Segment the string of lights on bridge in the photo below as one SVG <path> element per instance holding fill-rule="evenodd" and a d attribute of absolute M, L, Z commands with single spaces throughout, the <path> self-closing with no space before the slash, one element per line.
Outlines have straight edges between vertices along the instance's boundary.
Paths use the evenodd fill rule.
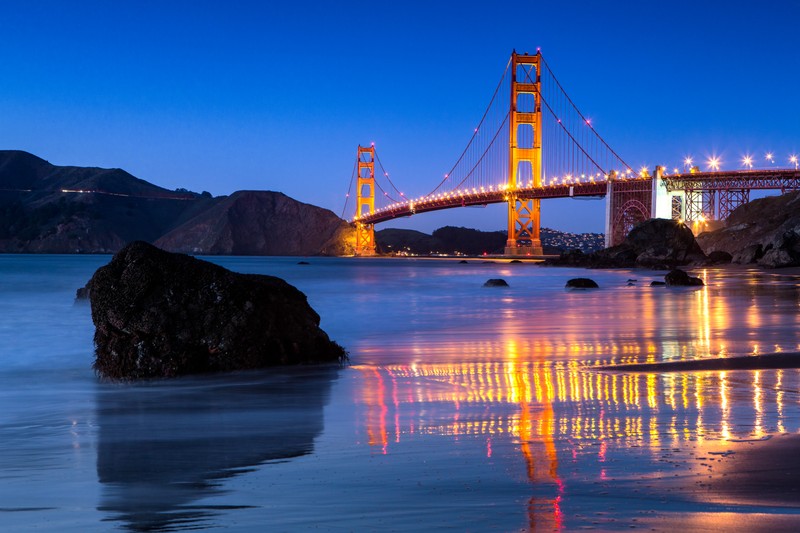
<path fill-rule="evenodd" d="M 374 214 L 388 213 L 406 207 L 413 213 L 415 206 L 423 206 L 427 204 L 445 201 L 462 200 L 466 203 L 474 204 L 489 196 L 530 191 L 535 189 L 533 182 L 529 181 L 521 187 L 511 187 L 506 183 L 499 183 L 492 185 L 457 189 L 450 191 L 409 198 L 394 185 L 375 152 L 382 173 L 403 200 L 398 200 L 376 184 L 386 198 L 393 203 L 375 210 Z M 650 169 L 646 166 L 642 166 L 638 173 L 629 168 L 608 173 L 601 173 L 574 175 L 568 174 L 564 176 L 544 178 L 540 189 L 559 188 L 566 186 L 590 183 L 604 184 L 610 179 L 634 179 L 650 177 Z M 679 175 L 699 171 L 692 156 L 686 156 L 683 161 L 684 173 L 677 167 L 673 167 L 671 174 L 666 165 L 662 165 L 664 176 Z M 704 162 L 709 173 L 721 171 L 722 160 L 720 156 L 711 156 Z M 743 155 L 740 161 L 742 169 L 753 170 L 756 166 L 757 160 L 753 155 Z M 765 168 L 775 168 L 776 160 L 774 152 L 766 152 L 764 158 Z M 786 159 L 796 171 L 800 166 L 800 156 L 792 154 Z M 363 217 L 355 216 L 352 220 L 356 221 Z"/>

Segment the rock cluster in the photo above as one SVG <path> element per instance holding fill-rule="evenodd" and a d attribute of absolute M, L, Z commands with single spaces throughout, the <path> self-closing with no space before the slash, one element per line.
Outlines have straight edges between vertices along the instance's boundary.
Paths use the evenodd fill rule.
<path fill-rule="evenodd" d="M 758 199 L 743 205 L 733 211 L 726 221 L 726 227 L 699 235 L 698 242 L 709 255 L 728 253 L 733 263 L 756 264 L 769 268 L 800 266 L 800 190 L 784 194 Z"/>
<path fill-rule="evenodd" d="M 705 263 L 708 259 L 696 241 L 691 230 L 681 222 L 664 219 L 650 219 L 635 226 L 620 245 L 586 255 L 579 251 L 573 251 L 562 254 L 558 259 L 550 260 L 545 264 L 598 268 L 620 268 L 643 267 L 658 269 L 668 269 L 692 263 Z"/>
<path fill-rule="evenodd" d="M 309 305 L 304 294 L 281 279 L 271 276 L 235 273 L 213 264 L 185 255 L 166 252 L 144 242 L 134 242 L 121 249 L 107 265 L 98 269 L 89 283 L 92 318 L 95 324 L 96 370 L 102 376 L 115 379 L 134 379 L 177 376 L 187 374 L 250 369 L 276 365 L 341 361 L 346 358 L 346 352 L 319 328 L 319 316 Z"/>
<path fill-rule="evenodd" d="M 665 276 L 665 282 L 666 286 L 704 286 L 703 280 L 697 277 L 690 276 L 684 271 L 680 269 L 674 269 Z"/>

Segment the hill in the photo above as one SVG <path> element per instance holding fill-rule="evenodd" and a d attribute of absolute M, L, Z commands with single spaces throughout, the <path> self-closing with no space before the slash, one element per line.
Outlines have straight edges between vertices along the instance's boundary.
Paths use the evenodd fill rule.
<path fill-rule="evenodd" d="M 171 191 L 135 177 L 123 170 L 91 167 L 56 166 L 26 151 L 0 150 L 0 253 L 113 253 L 132 240 L 155 242 L 164 237 L 162 245 L 194 250 L 198 253 L 228 253 L 286 255 L 347 252 L 352 233 L 346 223 L 328 210 L 300 203 L 280 193 L 268 192 L 240 192 L 227 197 L 213 197 L 206 192 L 200 194 L 182 189 Z M 199 228 L 204 225 L 214 231 L 190 247 L 189 237 L 200 238 Z"/>
<path fill-rule="evenodd" d="M 725 227 L 712 232 L 702 233 L 696 238 L 705 253 L 722 252 L 730 254 L 734 263 L 755 264 L 770 268 L 800 266 L 800 191 L 793 191 L 785 194 L 757 199 L 740 206 L 733 211 L 725 222 Z"/>
<path fill-rule="evenodd" d="M 380 252 L 385 253 L 420 255 L 434 255 L 438 254 L 461 255 L 503 254 L 508 234 L 504 231 L 487 232 L 460 227 L 447 226 L 436 230 L 430 235 L 418 231 L 399 229 L 384 229 L 376 232 L 376 239 Z M 541 238 L 545 254 L 555 254 L 574 249 L 589 252 L 603 248 L 604 239 L 602 234 L 573 234 L 541 227 Z"/>
<path fill-rule="evenodd" d="M 349 224 L 328 210 L 296 201 L 281 193 L 268 191 L 239 191 L 227 197 L 215 198 L 211 206 L 156 240 L 156 246 L 172 251 L 195 254 L 269 255 L 344 255 L 353 253 L 354 233 Z"/>

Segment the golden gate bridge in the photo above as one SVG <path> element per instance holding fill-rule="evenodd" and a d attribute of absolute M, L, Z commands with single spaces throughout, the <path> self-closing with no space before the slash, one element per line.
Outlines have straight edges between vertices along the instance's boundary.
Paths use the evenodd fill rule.
<path fill-rule="evenodd" d="M 726 218 L 733 209 L 749 201 L 751 190 L 767 189 L 780 190 L 797 189 L 800 183 L 796 156 L 794 169 L 753 170 L 751 157 L 744 158 L 749 170 L 719 170 L 719 160 L 712 160 L 712 171 L 702 172 L 688 160 L 687 171 L 670 173 L 662 166 L 634 171 L 600 135 L 571 99 L 553 73 L 539 50 L 532 55 L 513 52 L 488 105 L 466 146 L 451 168 L 429 193 L 411 198 L 400 190 L 385 169 L 374 146 L 359 146 L 342 215 L 347 214 L 355 184 L 355 209 L 351 222 L 356 228 L 356 255 L 374 255 L 376 251 L 374 225 L 393 219 L 436 210 L 499 203 L 508 204 L 508 236 L 505 255 L 542 256 L 540 233 L 540 201 L 551 198 L 606 197 L 606 247 L 620 243 L 635 224 L 650 218 L 674 218 L 693 224 Z"/>

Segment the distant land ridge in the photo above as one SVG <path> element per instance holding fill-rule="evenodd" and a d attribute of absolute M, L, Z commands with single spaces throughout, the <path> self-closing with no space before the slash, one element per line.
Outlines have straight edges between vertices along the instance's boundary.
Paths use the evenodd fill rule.
<path fill-rule="evenodd" d="M 154 243 L 167 250 L 201 254 L 279 255 L 345 255 L 353 252 L 354 232 L 350 225 L 329 210 L 297 201 L 279 192 L 263 191 L 239 191 L 227 196 L 213 197 L 207 192 L 197 193 L 182 189 L 171 191 L 135 177 L 124 170 L 54 165 L 32 154 L 17 150 L 0 150 L 0 253 L 114 253 L 130 241 L 141 240 Z"/>
<path fill-rule="evenodd" d="M 436 230 L 430 235 L 419 231 L 403 229 L 387 229 L 376 231 L 376 239 L 380 253 L 403 255 L 432 255 L 441 254 L 454 255 L 459 254 L 468 255 L 503 254 L 508 232 L 502 231 L 483 231 L 460 227 L 446 226 Z M 541 227 L 540 234 L 545 254 L 558 254 L 564 251 L 577 250 L 587 253 L 602 249 L 604 245 L 604 233 L 587 233 L 575 234 Z"/>

